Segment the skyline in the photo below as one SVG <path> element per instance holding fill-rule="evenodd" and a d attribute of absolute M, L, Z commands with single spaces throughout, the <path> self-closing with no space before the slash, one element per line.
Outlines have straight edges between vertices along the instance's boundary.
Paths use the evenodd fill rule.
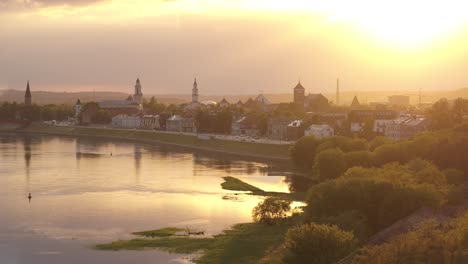
<path fill-rule="evenodd" d="M 195 76 L 199 79 L 201 93 L 217 95 L 222 94 L 254 94 L 260 91 L 271 93 L 288 93 L 300 79 L 308 91 L 330 93 L 334 92 L 336 79 L 340 78 L 342 90 L 453 90 L 468 87 L 468 80 L 464 77 L 468 68 L 468 33 L 467 20 L 461 13 L 466 4 L 461 1 L 415 1 L 407 5 L 402 1 L 354 1 L 352 6 L 344 1 L 317 1 L 312 4 L 307 1 L 192 1 L 181 0 L 169 1 L 86 1 L 46 0 L 37 1 L 1 0 L 0 5 L 0 41 L 5 48 L 0 49 L 0 89 L 23 89 L 27 78 L 34 83 L 35 90 L 56 91 L 112 91 L 125 92 L 136 78 L 141 78 L 147 94 L 185 94 Z M 412 12 L 417 12 L 417 19 L 412 19 Z"/>

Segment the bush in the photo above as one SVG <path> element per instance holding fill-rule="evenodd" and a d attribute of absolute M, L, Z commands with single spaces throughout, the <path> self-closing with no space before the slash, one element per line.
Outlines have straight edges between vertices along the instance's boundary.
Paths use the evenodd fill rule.
<path fill-rule="evenodd" d="M 258 223 L 261 223 L 271 225 L 277 224 L 286 218 L 291 210 L 291 201 L 283 200 L 277 197 L 268 197 L 263 201 L 258 204 L 252 211 L 253 220 Z"/>
<path fill-rule="evenodd" d="M 317 221 L 318 223 L 335 225 L 344 231 L 348 231 L 353 233 L 356 238 L 360 241 L 365 241 L 369 237 L 370 233 L 369 227 L 367 223 L 367 218 L 362 214 L 355 210 L 346 211 L 333 216 L 322 217 Z"/>
<path fill-rule="evenodd" d="M 408 264 L 417 264 L 421 263 L 436 264 L 458 264 L 467 263 L 468 257 L 467 253 L 468 247 L 468 214 L 464 215 L 442 226 L 434 221 L 429 221 L 424 223 L 415 230 L 399 236 L 384 244 L 363 248 L 353 259 L 352 264 L 371 264 L 375 263 L 384 264 L 391 264 L 395 263 Z"/>
<path fill-rule="evenodd" d="M 462 171 L 455 169 L 446 169 L 442 172 L 445 176 L 447 181 L 447 183 L 452 184 L 458 185 L 463 183 L 467 180 L 465 180 L 463 171 Z"/>
<path fill-rule="evenodd" d="M 286 248 L 290 251 L 290 255 L 286 256 L 285 261 L 287 263 L 303 263 L 326 264 L 332 263 L 344 257 L 355 249 L 357 242 L 352 233 L 344 231 L 333 225 L 324 225 L 311 223 L 290 229 L 286 234 L 285 243 Z"/>
<path fill-rule="evenodd" d="M 384 176 L 368 176 L 365 174 L 361 176 L 355 175 L 353 177 L 345 176 L 332 181 L 324 182 L 313 187 L 309 191 L 307 200 L 306 215 L 307 220 L 314 220 L 326 217 L 338 215 L 343 212 L 354 210 L 365 216 L 371 232 L 375 232 L 390 225 L 399 219 L 408 215 L 417 209 L 423 206 L 437 206 L 443 203 L 445 194 L 433 185 L 411 183 L 388 179 Z"/>

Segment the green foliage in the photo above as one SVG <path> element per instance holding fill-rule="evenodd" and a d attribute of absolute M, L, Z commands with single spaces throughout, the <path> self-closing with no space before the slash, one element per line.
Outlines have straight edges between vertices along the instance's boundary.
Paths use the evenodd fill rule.
<path fill-rule="evenodd" d="M 308 203 L 306 210 L 307 219 L 317 221 L 324 218 L 337 216 L 344 212 L 355 211 L 364 217 L 369 226 L 371 232 L 375 232 L 391 224 L 397 220 L 411 213 L 422 206 L 438 206 L 446 201 L 448 190 L 444 175 L 433 165 L 425 161 L 416 161 L 407 165 L 389 164 L 381 168 L 368 168 L 356 167 L 348 170 L 342 177 L 316 185 L 309 190 Z M 421 164 L 427 164 L 421 168 Z"/>
<path fill-rule="evenodd" d="M 370 151 L 374 151 L 376 148 L 386 144 L 388 144 L 394 142 L 390 139 L 386 137 L 382 136 L 377 136 L 369 142 L 369 149 Z"/>
<path fill-rule="evenodd" d="M 352 233 L 344 231 L 333 225 L 324 225 L 312 223 L 292 228 L 287 232 L 286 236 L 285 247 L 292 253 L 284 259 L 286 263 L 303 263 L 326 264 L 332 263 L 344 257 L 355 249 L 357 242 Z"/>
<path fill-rule="evenodd" d="M 129 240 L 121 240 L 106 244 L 97 245 L 96 248 L 102 250 L 141 250 L 151 248 L 157 248 L 171 252 L 188 254 L 202 251 L 201 256 L 194 260 L 195 263 L 206 264 L 216 264 L 220 263 L 229 264 L 236 264 L 240 263 L 251 264 L 257 263 L 264 255 L 268 249 L 279 246 L 283 241 L 287 230 L 292 226 L 293 222 L 286 222 L 283 224 L 274 226 L 252 223 L 234 225 L 231 229 L 223 231 L 223 233 L 210 238 L 176 237 L 161 237 L 153 239 L 145 239 L 141 238 Z"/>
<path fill-rule="evenodd" d="M 321 180 L 336 178 L 342 174 L 346 169 L 346 163 L 345 156 L 344 152 L 339 149 L 330 149 L 321 152 L 317 155 L 315 159 L 315 163 L 314 167 L 318 173 Z"/>
<path fill-rule="evenodd" d="M 163 238 L 151 239 L 139 238 L 128 240 L 122 240 L 116 241 L 106 244 L 102 244 L 96 245 L 96 249 L 103 250 L 142 250 L 148 248 L 157 248 L 166 250 L 170 252 L 187 254 L 192 253 L 208 248 L 212 244 L 213 240 L 212 238 L 201 238 L 179 237 L 161 237 Z"/>
<path fill-rule="evenodd" d="M 352 151 L 354 152 L 349 152 L 345 154 L 346 168 L 351 168 L 356 166 L 371 167 L 373 164 L 373 153 L 369 151 Z"/>
<path fill-rule="evenodd" d="M 153 230 L 144 231 L 136 232 L 131 233 L 134 235 L 146 237 L 152 237 L 150 238 L 159 237 L 167 237 L 176 235 L 176 234 L 184 231 L 186 229 L 171 227 L 167 227 L 169 228 L 164 228 Z"/>
<path fill-rule="evenodd" d="M 388 264 L 398 263 L 405 264 L 417 264 L 421 263 L 434 264 L 456 264 L 467 263 L 468 259 L 468 213 L 442 226 L 433 221 L 426 222 L 414 231 L 401 235 L 382 245 L 370 246 L 362 249 L 357 256 L 355 256 L 352 262 L 354 264 L 365 264 L 369 263 Z"/>
<path fill-rule="evenodd" d="M 447 99 L 443 98 L 436 102 L 428 112 L 428 113 L 432 120 L 432 125 L 434 129 L 441 129 L 450 128 L 459 125 L 463 122 L 463 117 L 468 114 L 468 99 L 460 98 L 455 99 L 452 105 Z"/>
<path fill-rule="evenodd" d="M 449 184 L 453 184 L 458 185 L 463 183 L 466 181 L 465 176 L 463 171 L 451 168 L 447 169 L 446 168 L 443 172 Z"/>
<path fill-rule="evenodd" d="M 301 168 L 306 169 L 312 169 L 314 162 L 317 147 L 320 145 L 321 141 L 313 136 L 306 136 L 299 139 L 290 150 L 290 154 L 295 165 Z"/>
<path fill-rule="evenodd" d="M 241 191 L 262 192 L 264 191 L 254 186 L 244 182 L 234 177 L 227 176 L 229 177 L 224 177 L 222 178 L 226 181 L 222 183 L 221 184 L 222 188 L 226 190 Z"/>
<path fill-rule="evenodd" d="M 287 217 L 291 210 L 291 201 L 282 199 L 277 197 L 269 197 L 261 202 L 253 209 L 252 214 L 253 219 L 255 222 L 264 224 L 271 225 L 277 224 L 281 222 Z"/>
<path fill-rule="evenodd" d="M 92 117 L 91 121 L 94 123 L 99 124 L 107 124 L 111 122 L 112 118 L 109 112 L 105 110 L 101 109 L 99 109 Z"/>
<path fill-rule="evenodd" d="M 336 226 L 345 231 L 352 232 L 356 238 L 360 241 L 365 241 L 369 237 L 370 233 L 369 227 L 367 222 L 367 218 L 359 212 L 355 210 L 348 211 L 342 212 L 336 215 L 323 217 L 317 220 L 317 223 L 336 225 Z"/>

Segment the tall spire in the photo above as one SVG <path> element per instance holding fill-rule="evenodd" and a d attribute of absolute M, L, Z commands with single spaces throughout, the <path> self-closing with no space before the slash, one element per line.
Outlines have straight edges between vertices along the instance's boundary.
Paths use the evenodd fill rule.
<path fill-rule="evenodd" d="M 196 77 L 195 77 L 193 85 L 192 94 L 192 103 L 198 102 L 198 86 Z"/>
<path fill-rule="evenodd" d="M 29 79 L 27 82 L 27 86 L 25 94 L 25 105 L 30 106 L 32 103 L 32 97 L 30 89 Z"/>

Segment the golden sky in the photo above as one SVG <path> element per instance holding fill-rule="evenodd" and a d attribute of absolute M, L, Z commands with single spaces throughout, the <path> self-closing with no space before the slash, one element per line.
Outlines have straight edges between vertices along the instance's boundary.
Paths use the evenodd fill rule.
<path fill-rule="evenodd" d="M 0 66 L 0 88 L 21 88 L 27 78 L 39 88 L 52 90 L 101 89 L 127 91 L 137 77 L 142 78 L 144 93 L 184 93 L 190 90 L 191 81 L 195 75 L 199 77 L 201 93 L 210 94 L 256 93 L 260 90 L 273 93 L 289 92 L 299 77 L 310 92 L 325 92 L 333 90 L 336 77 L 340 77 L 343 89 L 356 90 L 454 89 L 468 87 L 468 14 L 468 2 L 461 0 L 318 0 L 314 1 L 296 0 L 281 1 L 271 0 L 96 0 L 0 0 Z"/>

